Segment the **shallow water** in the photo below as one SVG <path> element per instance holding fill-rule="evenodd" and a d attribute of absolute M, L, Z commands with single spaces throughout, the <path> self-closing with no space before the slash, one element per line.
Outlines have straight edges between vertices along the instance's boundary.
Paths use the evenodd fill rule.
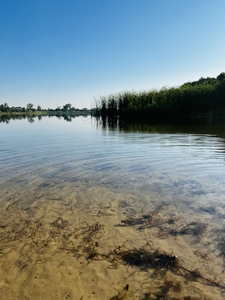
<path fill-rule="evenodd" d="M 11 120 L 8 124 L 0 122 L 0 163 L 1 167 L 0 180 L 0 260 L 2 267 L 0 285 L 1 292 L 5 299 L 66 299 L 189 299 L 223 299 L 225 288 L 224 268 L 225 248 L 225 180 L 224 176 L 225 164 L 225 125 L 197 126 L 178 125 L 114 128 L 103 127 L 90 118 L 76 117 L 70 122 L 54 117 L 44 117 L 40 120 Z M 118 251 L 128 251 L 148 245 L 153 253 L 157 249 L 164 253 L 178 256 L 180 266 L 191 271 L 197 270 L 202 275 L 193 279 L 190 272 L 179 269 L 163 268 L 155 272 L 154 267 L 142 270 L 136 266 L 126 266 L 120 258 Z M 52 280 L 48 285 L 45 280 Z"/>

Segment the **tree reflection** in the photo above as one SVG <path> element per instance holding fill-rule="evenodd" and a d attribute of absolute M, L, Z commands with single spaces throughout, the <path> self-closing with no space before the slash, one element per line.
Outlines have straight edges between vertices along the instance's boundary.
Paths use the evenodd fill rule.
<path fill-rule="evenodd" d="M 29 123 L 33 123 L 34 122 L 34 118 L 32 117 L 27 117 Z"/>

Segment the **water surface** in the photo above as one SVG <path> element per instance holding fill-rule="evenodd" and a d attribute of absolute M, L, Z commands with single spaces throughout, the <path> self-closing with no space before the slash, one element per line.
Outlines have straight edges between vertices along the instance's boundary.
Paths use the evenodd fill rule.
<path fill-rule="evenodd" d="M 3 294 L 10 299 L 14 293 L 20 299 L 40 297 L 40 286 L 44 287 L 42 291 L 44 298 L 53 299 L 118 299 L 124 299 L 159 299 L 163 289 L 169 281 L 173 282 L 166 293 L 174 299 L 184 299 L 196 295 L 208 299 L 216 293 L 217 299 L 223 299 L 223 289 L 199 278 L 195 280 L 187 279 L 187 273 L 180 276 L 168 272 L 155 276 L 150 270 L 141 272 L 132 267 L 128 268 L 121 262 L 115 266 L 115 261 L 106 257 L 117 247 L 122 245 L 127 250 L 151 244 L 151 249 L 155 249 L 178 256 L 181 265 L 193 271 L 197 268 L 203 277 L 217 282 L 225 282 L 223 273 L 225 252 L 225 202 L 224 198 L 225 186 L 224 170 L 225 146 L 225 125 L 175 125 L 127 126 L 123 128 L 110 128 L 97 123 L 89 117 L 76 117 L 67 122 L 63 118 L 43 117 L 42 119 L 22 120 L 12 120 L 7 123 L 0 123 L 0 200 L 1 208 L 0 245 L 1 251 L 0 258 L 3 263 L 3 279 L 0 286 Z M 68 262 L 65 257 L 74 263 L 77 270 L 79 261 L 79 271 L 70 271 L 75 281 L 79 281 L 75 290 L 69 279 L 64 275 L 69 273 Z M 44 276 L 53 276 L 55 284 L 53 295 L 51 285 L 47 288 L 43 281 Z M 31 297 L 29 290 L 20 288 L 25 284 L 29 284 L 35 297 Z M 66 278 L 63 286 L 58 284 L 59 278 Z M 144 224 L 142 216 L 147 214 L 149 217 Z M 174 291 L 179 282 L 182 287 L 178 291 Z M 93 280 L 96 284 L 84 283 L 89 280 Z M 129 290 L 124 289 L 125 284 L 129 284 Z M 18 288 L 12 287 L 16 280 Z M 9 261 L 13 262 L 10 266 L 11 272 L 8 268 Z M 108 276 L 106 282 L 104 273 Z M 97 232 L 90 233 L 93 229 Z"/>

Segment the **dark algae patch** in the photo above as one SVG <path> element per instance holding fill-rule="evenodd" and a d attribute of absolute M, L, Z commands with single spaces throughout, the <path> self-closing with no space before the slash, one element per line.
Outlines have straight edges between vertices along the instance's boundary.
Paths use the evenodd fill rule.
<path fill-rule="evenodd" d="M 136 248 L 130 249 L 122 249 L 125 247 L 117 247 L 114 251 L 116 257 L 120 259 L 126 264 L 131 266 L 136 267 L 143 271 L 147 271 L 149 269 L 153 269 L 154 271 L 151 276 L 151 279 L 158 275 L 163 276 L 165 277 L 167 272 L 170 271 L 178 276 L 182 276 L 185 280 L 200 282 L 200 283 L 217 287 L 225 291 L 225 285 L 222 284 L 204 276 L 199 270 L 192 270 L 188 269 L 181 265 L 176 255 L 170 254 L 163 252 L 158 249 L 154 250 L 154 251 L 150 249 L 152 248 L 148 243 L 146 245 L 137 249 Z M 180 292 L 182 290 L 182 286 L 180 282 L 165 281 L 163 286 L 161 288 L 161 296 L 166 296 L 169 290 L 172 289 L 176 292 Z M 148 299 L 154 299 L 153 297 Z M 158 299 L 164 299 L 163 297 Z M 174 299 L 179 299 L 177 298 L 171 298 Z"/>
<path fill-rule="evenodd" d="M 149 268 L 153 268 L 157 269 L 164 268 L 171 269 L 176 268 L 177 264 L 177 258 L 175 255 L 171 255 L 164 253 L 160 253 L 158 249 L 152 252 L 147 250 L 145 246 L 138 249 L 134 248 L 134 249 L 122 251 L 118 253 L 119 257 L 127 264 L 134 266 L 139 267 L 143 269 Z"/>
<path fill-rule="evenodd" d="M 159 213 L 162 211 L 165 206 L 166 205 L 161 204 L 151 212 L 147 214 L 144 214 L 139 217 L 133 217 L 131 216 L 124 220 L 121 220 L 121 225 L 124 226 L 130 226 L 141 225 L 137 227 L 138 230 L 142 230 L 144 229 L 156 227 L 161 228 L 162 225 L 169 224 L 173 224 L 176 222 L 177 218 L 174 216 L 170 217 L 162 218 Z"/>
<path fill-rule="evenodd" d="M 169 235 L 173 236 L 182 235 L 189 235 L 201 238 L 207 228 L 207 224 L 203 223 L 200 221 L 194 221 L 187 224 L 183 226 L 183 222 L 179 222 L 179 217 L 175 215 L 170 216 L 160 215 L 160 212 L 166 209 L 166 204 L 161 204 L 152 212 L 142 215 L 139 217 L 134 217 L 130 216 L 127 219 L 121 220 L 121 226 L 136 226 L 136 230 L 141 230 L 154 228 L 158 229 L 158 237 L 165 238 Z"/>
<path fill-rule="evenodd" d="M 177 230 L 175 230 L 173 229 L 168 232 L 168 234 L 175 235 L 187 235 L 189 234 L 195 236 L 201 237 L 201 235 L 205 232 L 207 225 L 203 223 L 199 222 L 192 222 L 188 224 Z"/>

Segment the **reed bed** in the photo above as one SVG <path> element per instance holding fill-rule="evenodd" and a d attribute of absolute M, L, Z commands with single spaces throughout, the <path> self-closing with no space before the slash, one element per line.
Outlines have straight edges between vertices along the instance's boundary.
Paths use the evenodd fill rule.
<path fill-rule="evenodd" d="M 96 103 L 96 116 L 100 116 L 103 118 L 113 118 L 117 116 L 121 117 L 123 119 L 145 118 L 146 119 L 168 119 L 192 117 L 200 117 L 204 118 L 223 117 L 225 116 L 225 71 L 215 78 L 208 77 L 206 78 L 202 78 L 197 81 L 185 83 L 179 87 L 173 87 L 169 88 L 165 87 L 159 90 L 151 90 L 147 92 L 126 92 L 114 94 L 107 96 L 102 96 Z"/>

